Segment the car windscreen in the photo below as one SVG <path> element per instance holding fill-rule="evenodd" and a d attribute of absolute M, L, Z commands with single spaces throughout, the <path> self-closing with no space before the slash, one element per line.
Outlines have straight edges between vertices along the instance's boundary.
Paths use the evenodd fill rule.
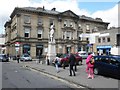
<path fill-rule="evenodd" d="M 6 58 L 8 56 L 4 55 L 0 55 L 0 57 L 2 57 Z"/>
<path fill-rule="evenodd" d="M 24 57 L 29 57 L 29 55 L 24 55 Z"/>

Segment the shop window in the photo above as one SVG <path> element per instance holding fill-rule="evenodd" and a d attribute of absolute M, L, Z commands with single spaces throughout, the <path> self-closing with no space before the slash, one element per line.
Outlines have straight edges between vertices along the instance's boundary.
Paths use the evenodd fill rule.
<path fill-rule="evenodd" d="M 43 52 L 43 45 L 36 45 L 36 55 L 38 59 L 42 54 Z"/>
<path fill-rule="evenodd" d="M 30 45 L 28 44 L 24 44 L 23 47 L 23 54 L 29 54 L 30 56 Z"/>

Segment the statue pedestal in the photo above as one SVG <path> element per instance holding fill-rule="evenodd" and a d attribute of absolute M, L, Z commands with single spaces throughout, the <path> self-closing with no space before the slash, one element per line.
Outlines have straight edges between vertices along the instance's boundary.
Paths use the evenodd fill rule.
<path fill-rule="evenodd" d="M 52 61 L 55 59 L 56 55 L 56 46 L 55 42 L 49 42 L 48 45 L 48 50 L 47 57 L 48 55 L 49 64 L 52 64 Z"/>

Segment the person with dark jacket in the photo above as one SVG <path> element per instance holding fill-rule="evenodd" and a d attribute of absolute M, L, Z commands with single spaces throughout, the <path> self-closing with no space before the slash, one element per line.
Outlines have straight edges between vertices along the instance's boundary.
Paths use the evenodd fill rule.
<path fill-rule="evenodd" d="M 69 62 L 70 74 L 69 76 L 72 76 L 72 70 L 75 77 L 76 76 L 74 68 L 73 68 L 75 65 L 76 60 L 75 56 L 71 53 L 69 58 Z"/>
<path fill-rule="evenodd" d="M 19 64 L 20 55 L 17 55 L 17 61 Z"/>

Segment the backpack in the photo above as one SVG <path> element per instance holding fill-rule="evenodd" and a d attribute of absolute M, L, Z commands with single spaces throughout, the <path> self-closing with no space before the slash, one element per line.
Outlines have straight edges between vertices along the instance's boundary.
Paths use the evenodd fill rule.
<path fill-rule="evenodd" d="M 90 61 L 91 64 L 94 64 L 94 58 L 91 58 Z"/>
<path fill-rule="evenodd" d="M 55 59 L 55 63 L 58 63 L 58 61 L 59 60 Z"/>

